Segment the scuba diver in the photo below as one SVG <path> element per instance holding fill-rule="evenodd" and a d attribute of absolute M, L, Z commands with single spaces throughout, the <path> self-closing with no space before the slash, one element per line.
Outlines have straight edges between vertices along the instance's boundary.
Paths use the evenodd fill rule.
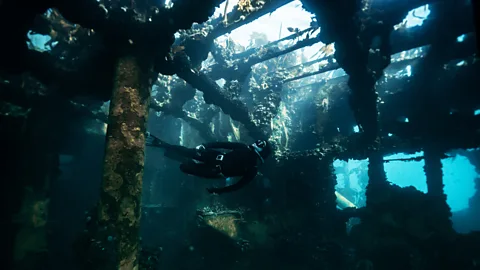
<path fill-rule="evenodd" d="M 250 145 L 236 142 L 218 142 L 206 143 L 193 148 L 189 148 L 182 146 L 169 144 L 150 134 L 147 136 L 152 138 L 151 142 L 147 142 L 147 146 L 162 148 L 165 150 L 165 156 L 181 162 L 180 169 L 184 173 L 204 178 L 216 179 L 236 177 L 242 177 L 239 181 L 231 185 L 219 188 L 207 188 L 207 192 L 218 194 L 235 191 L 240 189 L 253 180 L 257 174 L 258 166 L 264 163 L 265 159 L 271 154 L 271 147 L 268 141 L 262 140 L 258 140 L 254 143 Z"/>

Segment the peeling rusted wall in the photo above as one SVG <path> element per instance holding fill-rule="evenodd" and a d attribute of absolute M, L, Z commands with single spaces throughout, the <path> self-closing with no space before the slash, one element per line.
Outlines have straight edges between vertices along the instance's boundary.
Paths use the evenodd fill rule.
<path fill-rule="evenodd" d="M 98 208 L 99 222 L 107 227 L 115 237 L 116 257 L 117 269 L 138 269 L 139 233 L 141 210 L 142 181 L 144 166 L 145 135 L 150 91 L 148 73 L 142 70 L 137 59 L 133 57 L 124 57 L 119 59 L 116 69 L 115 82 L 110 107 L 109 122 L 107 132 L 106 152 L 100 202 Z"/>

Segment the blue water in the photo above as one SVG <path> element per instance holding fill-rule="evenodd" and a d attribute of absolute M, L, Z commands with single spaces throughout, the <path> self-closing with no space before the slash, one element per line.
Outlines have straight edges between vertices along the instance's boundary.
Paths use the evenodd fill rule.
<path fill-rule="evenodd" d="M 451 208 L 452 212 L 463 210 L 468 208 L 469 199 L 475 194 L 474 180 L 477 176 L 475 168 L 466 157 L 460 156 L 456 156 L 442 160 L 444 177 L 443 178 L 445 186 L 445 192 L 447 196 L 447 202 Z M 385 163 L 385 169 L 388 181 L 401 187 L 414 186 L 418 191 L 427 192 L 426 176 L 423 169 L 424 161 L 394 161 Z M 358 179 L 356 173 L 350 174 L 351 187 L 361 193 L 365 193 L 358 184 Z M 337 160 L 334 164 L 337 171 L 338 187 L 344 187 L 343 176 L 339 174 L 338 167 L 342 165 L 342 161 Z M 366 160 L 360 161 L 352 161 L 348 162 L 347 166 L 351 170 L 368 164 Z M 420 152 L 413 155 L 397 154 L 385 157 L 387 159 L 409 158 L 424 155 Z"/>

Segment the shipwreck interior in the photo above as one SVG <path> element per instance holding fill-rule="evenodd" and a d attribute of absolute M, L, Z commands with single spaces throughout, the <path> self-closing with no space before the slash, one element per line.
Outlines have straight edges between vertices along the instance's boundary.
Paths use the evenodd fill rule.
<path fill-rule="evenodd" d="M 480 72 L 478 32 L 480 3 L 475 0 L 319 0 L 166 0 L 127 0 L 0 0 L 0 27 L 4 37 L 0 54 L 0 134 L 2 141 L 2 206 L 2 264 L 8 269 L 124 269 L 212 270 L 216 269 L 335 270 L 463 270 L 480 269 Z M 145 147 L 147 131 L 169 143 L 193 147 L 205 142 L 222 141 L 251 143 L 257 139 L 270 140 L 275 154 L 264 164 L 254 182 L 233 194 L 211 195 L 204 190 L 209 186 L 229 184 L 223 180 L 207 180 L 183 174 L 174 160 L 167 159 L 161 149 Z"/>

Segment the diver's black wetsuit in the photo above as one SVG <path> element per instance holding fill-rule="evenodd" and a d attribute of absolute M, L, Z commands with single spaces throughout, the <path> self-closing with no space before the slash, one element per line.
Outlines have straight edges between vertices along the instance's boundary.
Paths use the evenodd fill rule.
<path fill-rule="evenodd" d="M 263 162 L 263 157 L 258 154 L 251 146 L 242 143 L 230 142 L 217 142 L 207 143 L 195 148 L 189 148 L 182 146 L 168 144 L 154 137 L 153 142 L 148 145 L 165 149 L 165 156 L 181 162 L 180 169 L 185 173 L 205 178 L 210 178 L 214 179 L 219 178 L 237 177 L 242 176 L 242 178 L 235 184 L 221 188 L 214 188 L 206 189 L 211 193 L 224 193 L 238 190 L 253 180 L 257 173 L 257 165 L 259 161 Z"/>

